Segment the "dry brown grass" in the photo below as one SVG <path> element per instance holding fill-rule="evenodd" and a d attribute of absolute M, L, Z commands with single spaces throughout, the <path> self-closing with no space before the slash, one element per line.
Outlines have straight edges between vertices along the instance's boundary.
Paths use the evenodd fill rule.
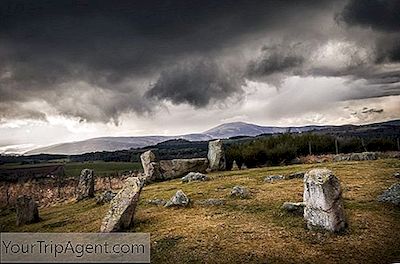
<path fill-rule="evenodd" d="M 241 171 L 213 173 L 210 181 L 184 184 L 177 180 L 153 184 L 145 187 L 136 216 L 135 226 L 130 232 L 151 232 L 152 248 L 152 263 L 181 263 L 185 262 L 212 263 L 261 263 L 387 263 L 400 261 L 400 209 L 390 204 L 381 204 L 375 201 L 377 196 L 397 180 L 393 177 L 393 173 L 400 170 L 400 161 L 392 159 L 374 161 L 330 163 L 318 165 L 300 165 L 264 168 Z M 308 231 L 305 227 L 302 217 L 286 214 L 279 209 L 284 201 L 302 201 L 303 186 L 301 179 L 286 180 L 271 184 L 262 182 L 265 175 L 284 174 L 323 166 L 331 168 L 341 180 L 344 191 L 345 208 L 349 221 L 349 229 L 343 234 L 333 234 Z M 50 208 L 44 208 L 41 212 L 42 222 L 18 228 L 14 226 L 15 213 L 3 212 L 0 221 L 8 231 L 77 232 L 94 232 L 99 230 L 101 220 L 107 209 L 107 205 L 97 207 L 93 200 Z M 193 204 L 188 208 L 172 209 L 147 204 L 146 200 L 156 198 L 169 199 L 178 189 L 182 189 L 192 200 L 200 200 L 210 198 L 226 199 L 226 205 L 208 206 Z M 236 185 L 242 185 L 251 189 L 251 197 L 247 199 L 234 199 L 229 197 L 230 189 Z"/>

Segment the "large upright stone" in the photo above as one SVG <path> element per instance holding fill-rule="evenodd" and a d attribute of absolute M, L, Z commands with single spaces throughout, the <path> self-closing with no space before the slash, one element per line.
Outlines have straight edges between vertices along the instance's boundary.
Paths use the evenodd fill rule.
<path fill-rule="evenodd" d="M 339 181 L 332 171 L 325 169 L 314 169 L 307 172 L 304 177 L 304 190 L 303 197 L 305 206 L 304 211 L 304 217 L 307 223 L 308 229 L 321 228 L 333 232 L 338 232 L 342 230 L 347 226 L 346 222 L 344 209 L 342 199 L 342 190 Z"/>
<path fill-rule="evenodd" d="M 188 173 L 193 171 L 203 173 L 207 171 L 208 165 L 208 160 L 205 158 L 194 158 L 192 159 L 184 159 L 162 160 L 159 162 L 160 174 L 156 179 L 163 180 L 167 180 L 176 178 L 184 176 Z"/>
<path fill-rule="evenodd" d="M 225 154 L 223 144 L 224 143 L 220 140 L 214 140 L 216 141 L 211 141 L 209 142 L 208 151 L 208 155 L 209 167 L 211 171 L 214 171 L 225 170 L 226 166 Z"/>
<path fill-rule="evenodd" d="M 134 216 L 135 210 L 138 204 L 140 193 L 143 187 L 144 181 L 137 177 L 131 177 L 126 179 L 125 185 L 111 201 L 110 204 L 110 208 L 105 217 L 103 218 L 100 230 L 100 232 L 113 232 L 128 228 L 132 226 L 134 220 Z"/>
<path fill-rule="evenodd" d="M 26 224 L 37 222 L 39 221 L 39 216 L 38 207 L 36 203 L 31 196 L 24 195 L 23 196 L 19 196 L 16 200 L 16 225 L 19 226 Z"/>
<path fill-rule="evenodd" d="M 155 154 L 150 150 L 149 150 L 145 152 L 140 156 L 145 177 L 147 181 L 154 181 L 160 178 L 160 167 L 159 163 L 156 158 Z"/>
<path fill-rule="evenodd" d="M 89 169 L 83 169 L 81 172 L 78 185 L 77 192 L 77 196 L 76 198 L 78 201 L 83 199 L 90 198 L 94 197 L 94 188 L 95 184 L 94 171 Z"/>

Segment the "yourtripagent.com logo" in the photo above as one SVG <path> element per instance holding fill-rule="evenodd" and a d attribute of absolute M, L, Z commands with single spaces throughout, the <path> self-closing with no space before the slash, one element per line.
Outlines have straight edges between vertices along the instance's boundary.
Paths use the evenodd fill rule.
<path fill-rule="evenodd" d="M 46 262 L 111 262 L 150 263 L 150 235 L 146 233 L 1 233 L 1 263 Z"/>

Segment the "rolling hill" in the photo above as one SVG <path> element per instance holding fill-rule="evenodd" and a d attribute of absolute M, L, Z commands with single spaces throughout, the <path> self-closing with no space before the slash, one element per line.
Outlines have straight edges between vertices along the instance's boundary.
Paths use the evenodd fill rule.
<path fill-rule="evenodd" d="M 226 123 L 210 129 L 201 133 L 172 136 L 149 136 L 127 137 L 100 137 L 81 141 L 64 143 L 49 146 L 32 150 L 24 154 L 66 154 L 71 155 L 99 151 L 111 151 L 135 148 L 140 148 L 156 144 L 173 139 L 183 139 L 191 141 L 206 141 L 221 138 L 227 138 L 241 136 L 255 136 L 263 134 L 289 133 L 300 133 L 310 131 L 317 131 L 321 133 L 348 133 L 352 134 L 359 133 L 365 133 L 365 131 L 384 131 L 393 127 L 400 128 L 400 120 L 395 120 L 386 122 L 358 126 L 356 125 L 330 126 L 314 126 L 292 127 L 285 127 L 263 126 L 241 122 Z"/>

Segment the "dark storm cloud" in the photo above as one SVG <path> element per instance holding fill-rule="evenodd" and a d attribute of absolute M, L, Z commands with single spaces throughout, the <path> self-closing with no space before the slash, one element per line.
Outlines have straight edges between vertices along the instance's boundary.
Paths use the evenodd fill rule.
<path fill-rule="evenodd" d="M 373 1 L 367 0 L 350 0 L 339 17 L 339 18 L 344 20 L 347 24 L 351 25 L 355 25 L 365 27 L 369 27 L 375 30 L 379 30 L 391 32 L 400 30 L 400 1 L 394 0 L 377 0 Z"/>
<path fill-rule="evenodd" d="M 384 80 L 392 92 L 397 81 L 395 76 L 388 78 L 388 72 L 382 73 L 373 66 L 355 61 L 349 67 L 315 67 L 309 55 L 325 42 L 338 37 L 336 32 L 331 32 L 330 25 L 335 23 L 335 13 L 348 26 L 368 27 L 384 32 L 372 39 L 377 42 L 375 63 L 399 61 L 398 45 L 393 42 L 398 39 L 395 12 L 388 21 L 379 22 L 379 17 L 387 15 L 387 7 L 380 0 L 379 14 L 375 14 L 369 23 L 359 12 L 366 8 L 357 1 L 349 1 L 346 6 L 340 1 L 239 1 L 189 1 L 185 0 L 167 1 L 136 1 L 120 0 L 116 1 L 64 0 L 13 0 L 0 2 L 0 106 L 1 112 L 0 121 L 9 118 L 44 118 L 46 110 L 28 108 L 29 103 L 39 102 L 61 115 L 78 117 L 89 121 L 116 122 L 121 114 L 132 111 L 140 114 L 149 113 L 157 106 L 157 101 L 170 101 L 175 104 L 187 103 L 199 108 L 242 94 L 244 78 L 261 81 L 266 77 L 280 75 L 353 76 L 353 78 L 366 78 L 377 83 Z M 260 39 L 271 40 L 260 53 L 259 57 L 240 57 L 236 51 L 247 48 Z M 326 23 L 326 29 L 321 29 L 321 23 Z"/>
<path fill-rule="evenodd" d="M 299 54 L 299 50 L 297 47 L 301 45 L 301 43 L 296 43 L 298 44 L 287 46 L 278 45 L 272 46 L 264 46 L 262 49 L 262 55 L 258 58 L 250 62 L 247 69 L 247 73 L 250 78 L 255 78 L 273 74 L 275 73 L 288 72 L 299 67 L 301 67 L 305 59 L 304 60 L 303 54 Z"/>
<path fill-rule="evenodd" d="M 216 101 L 227 98 L 233 94 L 242 92 L 241 87 L 243 83 L 241 76 L 238 76 L 224 69 L 212 60 L 205 59 L 186 62 L 163 71 L 157 81 L 147 93 L 148 97 L 168 100 L 175 104 L 187 103 L 197 107 L 203 107 L 208 105 L 211 100 Z"/>
<path fill-rule="evenodd" d="M 367 1 L 359 0 L 350 0 L 344 8 L 342 12 L 337 15 L 338 22 L 342 21 L 349 26 L 358 26 L 362 28 L 368 28 L 381 33 L 381 36 L 371 40 L 376 42 L 375 50 L 376 54 L 376 63 L 393 62 L 400 62 L 400 10 L 400 1 L 386 0 Z"/>
<path fill-rule="evenodd" d="M 198 106 L 205 106 L 212 98 L 223 100 L 239 90 L 235 81 L 231 84 L 229 71 L 226 77 L 210 74 L 216 67 L 213 63 L 201 65 L 212 69 L 204 69 L 199 73 L 173 66 L 193 57 L 216 57 L 221 51 L 242 43 L 254 34 L 264 32 L 290 24 L 305 14 L 323 9 L 326 5 L 326 1 L 305 1 L 295 4 L 284 1 L 154 1 L 133 1 L 121 0 L 117 1 L 59 0 L 13 0 L 0 2 L 0 103 L 4 107 L 10 103 L 20 105 L 32 101 L 43 101 L 61 114 L 76 116 L 95 121 L 105 121 L 116 118 L 120 113 L 131 111 L 141 113 L 151 111 L 152 106 L 148 96 L 143 96 L 147 89 L 153 89 L 146 95 L 152 95 L 156 98 L 170 100 L 175 103 L 185 102 Z M 190 78 L 189 74 L 197 74 L 193 78 L 200 78 L 201 85 L 195 87 L 204 90 L 194 93 L 192 88 L 186 85 L 176 85 L 176 81 Z M 2 118 L 15 116 L 13 111 L 4 110 Z M 151 82 L 156 82 L 155 88 L 148 87 Z M 101 101 L 97 94 L 104 94 Z M 80 96 L 79 88 L 86 97 Z M 163 91 L 174 92 L 168 95 Z M 97 105 L 89 106 L 84 102 Z M 159 80 L 155 79 L 163 72 Z M 97 97 L 91 100 L 90 95 Z M 224 63 L 218 62 L 219 67 Z"/>

